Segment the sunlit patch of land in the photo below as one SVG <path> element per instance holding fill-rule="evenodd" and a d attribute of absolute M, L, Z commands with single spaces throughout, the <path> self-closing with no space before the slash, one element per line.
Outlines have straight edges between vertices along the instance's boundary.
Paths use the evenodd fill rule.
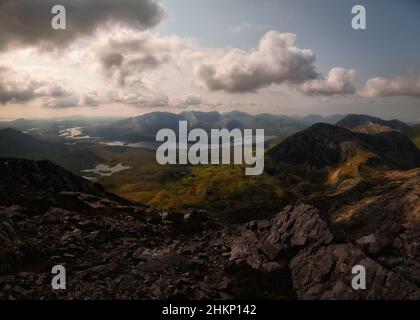
<path fill-rule="evenodd" d="M 327 184 L 334 185 L 338 184 L 344 180 L 350 178 L 356 178 L 360 177 L 361 173 L 362 166 L 368 159 L 376 157 L 377 155 L 367 150 L 363 150 L 352 157 L 336 168 L 330 171 L 328 175 L 326 180 Z"/>
<path fill-rule="evenodd" d="M 115 173 L 110 176 L 97 176 L 98 181 L 105 186 L 108 190 L 131 200 L 140 201 L 155 207 L 180 210 L 184 210 L 188 208 L 195 208 L 204 209 L 225 218 L 245 219 L 270 216 L 276 212 L 286 203 L 289 193 L 284 190 L 276 177 L 265 174 L 258 176 L 245 176 L 243 166 L 225 165 L 186 166 L 176 165 L 163 166 L 156 163 L 155 152 L 151 150 L 119 147 L 102 147 L 96 149 L 96 153 L 110 166 L 122 163 L 130 169 Z"/>

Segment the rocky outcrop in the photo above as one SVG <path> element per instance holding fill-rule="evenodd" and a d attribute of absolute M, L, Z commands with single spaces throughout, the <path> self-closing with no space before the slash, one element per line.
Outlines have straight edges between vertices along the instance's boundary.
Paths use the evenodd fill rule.
<path fill-rule="evenodd" d="M 345 236 L 347 236 L 327 222 L 317 209 L 311 206 L 302 205 L 295 207 L 287 207 L 272 220 L 272 228 L 255 232 L 246 230 L 241 240 L 235 239 L 232 245 L 232 254 L 231 259 L 238 264 L 246 263 L 257 272 L 271 272 L 276 269 L 290 275 L 292 289 L 298 299 L 420 299 L 420 293 L 418 284 L 406 277 L 400 270 L 387 266 L 371 257 L 368 250 L 359 242 L 360 248 Z M 358 265 L 364 266 L 367 274 L 366 290 L 354 290 L 352 286 L 352 268 Z M 247 243 L 241 247 L 237 243 Z M 366 239 L 368 244 L 371 239 Z"/>
<path fill-rule="evenodd" d="M 227 258 L 223 256 L 228 250 L 214 228 L 205 217 L 201 219 L 195 213 L 193 218 L 178 213 L 179 218 L 171 220 L 162 213 L 137 204 L 128 205 L 115 200 L 72 191 L 65 191 L 48 195 L 48 208 L 19 206 L 0 206 L 0 299 L 22 298 L 37 299 L 43 298 L 88 299 L 110 298 L 127 299 L 207 298 L 223 298 L 221 287 L 226 287 L 226 281 L 221 271 Z M 55 265 L 64 265 L 68 273 L 67 290 L 59 292 L 51 289 L 51 268 Z M 199 222 L 191 229 L 191 221 Z"/>

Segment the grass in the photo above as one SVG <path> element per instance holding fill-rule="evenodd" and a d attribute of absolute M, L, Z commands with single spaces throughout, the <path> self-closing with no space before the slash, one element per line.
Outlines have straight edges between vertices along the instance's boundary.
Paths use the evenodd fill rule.
<path fill-rule="evenodd" d="M 267 217 L 275 213 L 285 204 L 290 194 L 281 187 L 276 177 L 265 174 L 258 176 L 245 176 L 245 166 L 221 165 L 186 166 L 177 165 L 163 166 L 158 164 L 155 159 L 155 152 L 151 150 L 129 148 L 101 147 L 96 149 L 96 153 L 107 165 L 115 165 L 120 163 L 132 169 L 116 173 L 110 177 L 99 177 L 98 181 L 110 191 L 131 200 L 143 202 L 154 207 L 183 211 L 189 208 L 203 209 L 214 215 L 233 221 L 239 221 Z"/>

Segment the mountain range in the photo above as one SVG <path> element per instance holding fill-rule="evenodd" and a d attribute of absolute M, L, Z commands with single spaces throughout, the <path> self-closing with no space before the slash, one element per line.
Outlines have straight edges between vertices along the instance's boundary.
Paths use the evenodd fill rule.
<path fill-rule="evenodd" d="M 175 114 L 166 112 L 155 112 L 132 118 L 122 120 L 112 124 L 90 128 L 86 131 L 90 136 L 103 137 L 112 140 L 119 140 L 131 142 L 154 140 L 157 132 L 161 129 L 166 128 L 178 131 L 179 121 L 188 121 L 189 129 L 200 128 L 208 131 L 212 129 L 232 129 L 236 128 L 243 129 L 265 129 L 266 134 L 276 136 L 284 137 L 303 129 L 307 126 L 300 121 L 284 116 L 279 116 L 267 114 L 251 115 L 237 111 L 227 113 L 190 111 L 192 112 L 183 112 L 179 114 Z"/>
<path fill-rule="evenodd" d="M 0 122 L 0 128 L 14 128 L 42 139 L 54 142 L 61 141 L 67 137 L 61 133 L 67 129 L 80 128 L 84 138 L 97 139 L 105 139 L 109 141 L 121 141 L 134 143 L 144 141 L 154 141 L 157 131 L 163 128 L 177 130 L 179 121 L 188 121 L 190 129 L 195 128 L 202 128 L 206 130 L 227 128 L 252 129 L 264 129 L 266 135 L 277 137 L 277 142 L 316 123 L 325 123 L 339 126 L 362 133 L 377 133 L 387 131 L 400 131 L 415 141 L 420 141 L 420 125 L 411 126 L 398 120 L 387 121 L 382 119 L 366 115 L 334 115 L 326 117 L 318 115 L 309 115 L 304 117 L 263 114 L 252 115 L 238 111 L 222 113 L 216 112 L 209 112 L 189 111 L 178 114 L 166 112 L 155 112 L 123 120 L 87 118 L 73 118 L 57 120 L 40 120 L 20 119 L 9 122 Z"/>

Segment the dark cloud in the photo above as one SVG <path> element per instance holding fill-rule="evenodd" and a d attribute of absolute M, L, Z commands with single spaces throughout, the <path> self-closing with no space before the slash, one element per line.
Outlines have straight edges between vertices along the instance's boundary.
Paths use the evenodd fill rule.
<path fill-rule="evenodd" d="M 4 88 L 0 87 L 0 103 L 4 105 L 10 102 L 25 102 L 30 100 L 34 98 L 32 90 L 24 89 L 4 90 Z"/>
<path fill-rule="evenodd" d="M 108 70 L 114 67 L 120 67 L 123 62 L 124 58 L 122 54 L 118 52 L 114 52 L 110 51 L 111 52 L 106 52 L 102 54 L 99 58 L 103 69 Z"/>
<path fill-rule="evenodd" d="M 0 49 L 6 49 L 11 47 L 38 46 L 49 49 L 66 46 L 78 37 L 92 34 L 98 27 L 115 24 L 126 26 L 142 30 L 155 26 L 164 18 L 164 11 L 156 0 L 120 0 L 116 1 L 102 0 L 39 0 L 35 1 L 19 0 L 0 0 Z M 51 10 L 55 4 L 65 5 L 67 15 L 67 29 L 59 31 L 53 30 L 51 26 L 52 15 Z"/>

